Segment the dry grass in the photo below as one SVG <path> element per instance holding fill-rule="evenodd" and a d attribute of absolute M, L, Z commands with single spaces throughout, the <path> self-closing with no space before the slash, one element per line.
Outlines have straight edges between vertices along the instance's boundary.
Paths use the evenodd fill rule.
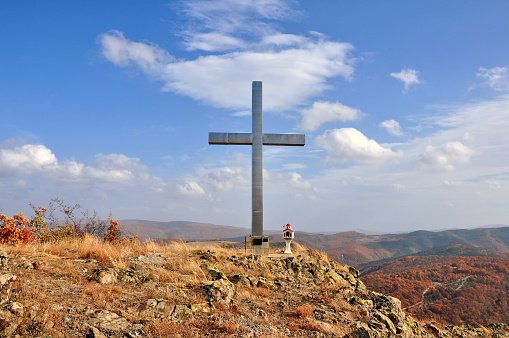
<path fill-rule="evenodd" d="M 16 332 L 22 336 L 45 336 L 57 337 L 65 330 L 62 317 L 65 313 L 51 305 L 58 303 L 67 309 L 79 304 L 79 309 L 109 310 L 120 314 L 131 322 L 139 321 L 141 315 L 150 317 L 144 325 L 146 333 L 154 337 L 197 337 L 204 332 L 216 336 L 241 336 L 249 332 L 252 326 L 279 328 L 287 327 L 296 336 L 314 335 L 318 332 L 342 336 L 352 330 L 348 325 L 341 323 L 333 324 L 316 320 L 313 314 L 315 302 L 323 304 L 339 313 L 358 310 L 343 298 L 344 294 L 337 288 L 324 284 L 317 295 L 303 288 L 298 295 L 286 292 L 285 277 L 280 278 L 285 269 L 273 264 L 273 258 L 262 257 L 246 258 L 246 254 L 236 249 L 212 246 L 193 248 L 182 241 L 160 244 L 152 241 L 132 243 L 107 243 L 90 235 L 82 238 L 65 239 L 54 242 L 9 246 L 4 249 L 11 255 L 27 256 L 27 261 L 41 261 L 41 265 L 34 269 L 17 267 L 15 273 L 22 278 L 34 280 L 40 272 L 48 279 L 43 282 L 31 284 L 22 290 L 20 300 L 29 311 L 41 312 L 36 316 L 43 319 L 36 323 L 29 315 L 19 324 Z M 199 312 L 185 320 L 185 324 L 179 323 L 178 319 L 145 314 L 151 311 L 145 308 L 145 300 L 150 299 L 164 299 L 173 304 L 181 306 L 207 303 L 208 299 L 203 292 L 203 285 L 212 279 L 206 265 L 213 265 L 230 279 L 237 274 L 246 274 L 255 279 L 268 279 L 268 287 L 247 286 L 236 283 L 234 300 L 230 307 L 220 302 L 216 304 L 205 314 Z M 93 277 L 96 269 L 115 268 L 120 277 L 131 270 L 135 282 L 122 281 L 104 285 L 96 282 Z M 328 263 L 329 259 L 324 253 L 295 244 L 293 248 L 294 254 L 313 260 L 316 256 Z M 162 266 L 141 263 L 135 258 L 141 255 L 161 255 L 167 262 Z M 205 259 L 197 250 L 214 252 Z M 271 283 L 276 279 L 283 281 L 283 286 Z M 311 297 L 304 298 L 302 292 L 310 292 Z M 274 331 L 275 336 L 285 334 Z"/>
<path fill-rule="evenodd" d="M 307 304 L 302 304 L 304 305 L 297 306 L 295 310 L 295 315 L 301 318 L 305 318 L 310 315 L 313 311 L 313 307 L 311 305 Z"/>

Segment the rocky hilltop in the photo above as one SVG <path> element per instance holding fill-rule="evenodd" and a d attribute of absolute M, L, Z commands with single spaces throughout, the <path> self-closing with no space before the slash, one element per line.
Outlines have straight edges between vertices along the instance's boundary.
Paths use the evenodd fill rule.
<path fill-rule="evenodd" d="M 9 246 L 4 245 L 0 253 L 0 336 L 12 337 L 269 337 L 509 337 L 506 325 L 500 324 L 483 327 L 439 327 L 430 323 L 418 322 L 404 312 L 398 299 L 368 290 L 362 282 L 356 269 L 331 260 L 326 254 L 315 250 L 297 246 L 292 257 L 275 252 L 268 256 L 245 255 L 240 248 L 211 247 L 194 249 L 182 243 L 160 246 L 153 243 L 105 243 L 88 235 L 83 239 L 67 240 L 54 243 Z"/>

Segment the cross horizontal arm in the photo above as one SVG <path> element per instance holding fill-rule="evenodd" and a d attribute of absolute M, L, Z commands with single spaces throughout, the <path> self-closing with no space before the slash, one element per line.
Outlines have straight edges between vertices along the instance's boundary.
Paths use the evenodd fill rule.
<path fill-rule="evenodd" d="M 225 133 L 209 132 L 209 144 L 216 145 L 252 145 L 252 133 Z M 268 134 L 263 134 L 263 145 L 290 146 L 305 146 L 305 134 Z"/>
<path fill-rule="evenodd" d="M 275 134 L 263 133 L 263 145 L 289 146 L 305 146 L 305 134 Z"/>
<path fill-rule="evenodd" d="M 227 145 L 252 145 L 252 133 L 225 133 L 209 132 L 209 144 L 213 144 L 220 145 L 218 144 Z"/>

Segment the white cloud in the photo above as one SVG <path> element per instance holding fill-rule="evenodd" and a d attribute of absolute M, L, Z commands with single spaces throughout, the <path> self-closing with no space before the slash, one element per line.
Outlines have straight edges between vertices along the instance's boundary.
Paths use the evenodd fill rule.
<path fill-rule="evenodd" d="M 342 128 L 327 131 L 316 138 L 316 144 L 326 150 L 328 154 L 328 160 L 338 162 L 354 161 L 368 163 L 385 161 L 393 158 L 402 156 L 402 152 L 394 152 L 389 148 L 385 148 L 373 140 L 369 139 L 359 131 L 353 128 Z"/>
<path fill-rule="evenodd" d="M 418 84 L 422 83 L 421 82 L 418 77 L 418 71 L 413 69 L 403 69 L 398 73 L 391 73 L 390 76 L 395 78 L 401 81 L 405 84 L 404 91 L 405 92 L 407 91 L 410 85 Z"/>
<path fill-rule="evenodd" d="M 13 149 L 0 149 L 0 175 L 10 175 L 18 173 L 26 174 L 30 174 L 50 171 L 55 169 L 59 165 L 55 155 L 51 151 L 43 145 L 36 145 L 28 144 L 20 147 L 18 146 Z"/>
<path fill-rule="evenodd" d="M 321 93 L 328 88 L 327 80 L 339 76 L 350 79 L 354 71 L 353 64 L 355 60 L 349 56 L 354 47 L 347 43 L 331 41 L 324 36 L 315 34 L 308 36 L 278 33 L 274 22 L 291 16 L 296 13 L 286 1 L 274 0 L 222 0 L 211 1 L 188 1 L 183 12 L 191 21 L 188 29 L 182 33 L 188 49 L 216 53 L 203 55 L 193 60 L 175 59 L 168 53 L 154 44 L 127 40 L 121 32 L 113 31 L 100 35 L 99 41 L 102 47 L 104 57 L 119 66 L 136 65 L 149 75 L 155 75 L 165 83 L 163 89 L 181 94 L 217 107 L 239 110 L 250 109 L 251 95 L 250 82 L 259 80 L 264 82 L 264 109 L 278 111 L 293 108 L 307 103 L 310 98 Z"/>
<path fill-rule="evenodd" d="M 277 0 L 221 0 L 199 1 L 187 1 L 183 11 L 190 21 L 188 28 L 183 33 L 188 50 L 200 49 L 208 51 L 223 51 L 241 47 L 245 47 L 246 43 L 242 41 L 245 37 L 255 38 L 268 35 L 275 30 L 274 20 L 281 20 L 294 15 L 297 12 L 290 8 L 287 1 Z"/>
<path fill-rule="evenodd" d="M 102 48 L 102 53 L 105 58 L 119 66 L 128 66 L 131 62 L 135 64 L 139 67 L 146 73 L 151 75 L 155 75 L 159 74 L 163 71 L 166 64 L 174 59 L 171 55 L 164 50 L 158 47 L 157 45 L 130 41 L 125 38 L 122 32 L 115 30 L 100 35 L 99 38 Z"/>
<path fill-rule="evenodd" d="M 204 197 L 206 196 L 205 191 L 198 183 L 191 181 L 190 182 L 186 182 L 179 184 L 176 185 L 178 191 L 182 196 L 194 198 L 199 198 Z"/>
<path fill-rule="evenodd" d="M 87 166 L 74 160 L 70 160 L 59 162 L 51 150 L 43 145 L 26 144 L 20 147 L 18 146 L 11 149 L 0 149 L 0 176 L 15 176 L 19 174 L 39 174 L 45 177 L 56 181 L 82 183 L 88 183 L 91 181 L 99 181 L 125 183 L 130 182 L 137 178 L 144 179 L 149 179 L 150 175 L 146 166 L 139 164 L 139 160 L 135 158 L 130 158 L 122 154 L 96 155 L 97 167 Z"/>
<path fill-rule="evenodd" d="M 106 155 L 100 154 L 95 155 L 95 159 L 98 165 L 99 169 L 106 171 L 115 170 L 126 171 L 135 173 L 148 175 L 149 171 L 148 167 L 139 163 L 139 159 L 135 158 L 132 158 L 122 154 L 110 154 Z"/>
<path fill-rule="evenodd" d="M 279 34 L 277 33 L 264 37 L 260 45 L 265 45 L 288 46 L 299 46 L 304 45 L 309 42 L 309 39 L 305 37 L 293 34 Z"/>
<path fill-rule="evenodd" d="M 201 50 L 209 52 L 213 52 L 220 51 L 237 49 L 247 47 L 244 41 L 236 38 L 218 33 L 206 33 L 204 34 L 197 34 L 193 36 L 192 40 L 187 43 L 188 47 L 188 50 Z"/>
<path fill-rule="evenodd" d="M 309 131 L 314 131 L 321 125 L 324 123 L 338 120 L 343 121 L 353 121 L 359 119 L 362 114 L 360 110 L 346 106 L 338 102 L 315 102 L 311 108 L 301 110 L 302 116 L 302 121 L 299 127 L 304 130 Z"/>
<path fill-rule="evenodd" d="M 312 190 L 317 191 L 317 189 L 313 187 L 309 181 L 305 181 L 300 174 L 299 174 L 295 172 L 292 172 L 288 174 L 290 178 L 290 185 L 295 188 L 307 190 Z"/>
<path fill-rule="evenodd" d="M 480 67 L 477 76 L 481 77 L 487 80 L 488 85 L 492 88 L 496 90 L 504 90 L 508 88 L 509 84 L 507 71 L 507 67 L 495 67 L 488 69 L 484 67 Z"/>
<path fill-rule="evenodd" d="M 380 125 L 380 127 L 385 128 L 389 134 L 399 137 L 405 136 L 407 134 L 406 133 L 402 131 L 402 129 L 400 125 L 397 121 L 393 120 L 385 120 L 387 121 L 383 121 Z"/>
<path fill-rule="evenodd" d="M 425 164 L 435 168 L 450 170 L 454 170 L 456 165 L 466 163 L 470 160 L 470 158 L 475 152 L 460 142 L 448 142 L 437 147 L 435 147 L 430 145 L 426 147 L 426 150 L 421 159 Z"/>
<path fill-rule="evenodd" d="M 304 103 L 311 97 L 320 93 L 327 88 L 326 79 L 338 76 L 349 78 L 353 72 L 348 55 L 352 48 L 350 44 L 326 41 L 315 41 L 305 46 L 278 51 L 268 51 L 262 52 L 250 51 L 238 52 L 220 55 L 209 55 L 190 61 L 180 61 L 168 64 L 166 70 L 162 77 L 166 82 L 165 90 L 172 91 L 207 103 L 217 107 L 235 109 L 249 109 L 251 104 L 251 89 L 249 84 L 254 80 L 262 80 L 264 88 L 264 108 L 271 110 L 283 110 L 292 108 Z"/>

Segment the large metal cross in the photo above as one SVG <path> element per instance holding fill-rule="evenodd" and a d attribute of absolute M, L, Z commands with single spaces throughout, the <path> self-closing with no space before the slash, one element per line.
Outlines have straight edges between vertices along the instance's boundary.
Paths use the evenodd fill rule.
<path fill-rule="evenodd" d="M 262 126 L 263 121 L 262 102 L 262 81 L 253 81 L 252 86 L 252 133 L 217 133 L 213 132 L 209 133 L 209 144 L 230 145 L 252 145 L 252 237 L 263 237 L 263 145 L 292 146 L 305 146 L 305 134 L 264 134 Z"/>

